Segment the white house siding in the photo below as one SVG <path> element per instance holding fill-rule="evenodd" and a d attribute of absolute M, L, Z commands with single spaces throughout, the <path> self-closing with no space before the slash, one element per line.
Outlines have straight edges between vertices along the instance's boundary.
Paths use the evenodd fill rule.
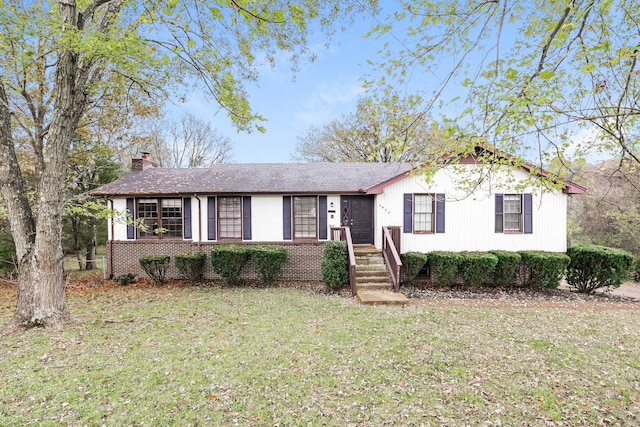
<path fill-rule="evenodd" d="M 201 228 L 202 220 L 202 214 L 199 210 L 202 204 L 206 204 L 206 198 L 200 197 L 200 204 L 196 197 L 191 197 L 191 224 L 192 238 L 186 240 L 191 240 L 197 242 L 199 238 L 206 241 L 206 235 L 202 237 L 202 233 L 206 232 L 206 228 L 204 229 Z"/>
<path fill-rule="evenodd" d="M 428 252 L 436 250 L 457 251 L 483 251 L 497 249 L 514 251 L 523 250 L 541 250 L 562 252 L 566 251 L 566 211 L 567 195 L 559 191 L 550 191 L 541 194 L 541 189 L 531 187 L 517 188 L 520 181 L 527 178 L 527 174 L 520 170 L 513 170 L 511 175 L 505 175 L 500 179 L 487 180 L 472 192 L 462 190 L 456 183 L 462 175 L 454 173 L 451 168 L 438 171 L 429 183 L 422 176 L 411 176 L 385 187 L 383 193 L 376 197 L 376 246 L 381 248 L 381 226 L 386 225 L 403 226 L 403 194 L 408 193 L 414 194 L 427 193 L 442 193 L 446 194 L 445 211 L 445 233 L 423 234 L 401 233 L 401 249 L 403 253 L 410 251 Z M 495 233 L 495 193 L 532 193 L 533 201 L 532 234 L 515 234 Z M 472 166 L 467 166 L 463 175 L 471 176 Z"/>
<path fill-rule="evenodd" d="M 280 195 L 270 195 L 266 196 L 251 196 L 251 213 L 252 241 L 272 242 L 283 241 L 283 197 Z"/>
<path fill-rule="evenodd" d="M 116 215 L 109 220 L 112 222 L 113 228 L 113 234 L 112 232 L 112 228 L 110 225 L 108 228 L 108 236 L 109 240 L 127 240 L 127 227 L 125 219 L 126 207 L 126 198 L 117 198 L 113 200 L 113 209 Z"/>
<path fill-rule="evenodd" d="M 341 225 L 340 208 L 340 196 L 327 196 L 328 217 L 327 215 L 328 230 L 332 227 L 338 227 Z"/>

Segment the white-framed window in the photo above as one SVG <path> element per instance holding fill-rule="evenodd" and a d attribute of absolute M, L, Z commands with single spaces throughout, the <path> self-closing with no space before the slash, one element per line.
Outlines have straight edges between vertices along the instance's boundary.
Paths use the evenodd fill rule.
<path fill-rule="evenodd" d="M 293 199 L 294 235 L 294 239 L 317 239 L 317 197 L 313 196 L 294 196 Z"/>
<path fill-rule="evenodd" d="M 523 220 L 522 216 L 523 212 L 522 205 L 522 194 L 505 194 L 503 198 L 503 214 L 504 232 L 522 232 Z"/>
<path fill-rule="evenodd" d="M 137 199 L 137 218 L 145 227 L 138 227 L 138 237 L 142 239 L 147 238 L 182 238 L 183 232 L 182 199 L 178 198 L 146 198 L 142 199 Z"/>
<path fill-rule="evenodd" d="M 218 221 L 219 239 L 242 239 L 242 198 L 238 196 L 233 196 L 229 197 L 225 196 L 218 196 Z"/>
<path fill-rule="evenodd" d="M 433 194 L 414 194 L 413 219 L 413 233 L 432 233 L 434 230 L 434 221 L 435 217 L 434 212 L 435 198 Z"/>

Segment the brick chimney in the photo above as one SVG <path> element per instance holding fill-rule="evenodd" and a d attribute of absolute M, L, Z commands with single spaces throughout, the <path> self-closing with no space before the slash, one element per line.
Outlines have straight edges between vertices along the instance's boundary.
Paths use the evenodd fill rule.
<path fill-rule="evenodd" d="M 154 167 L 158 167 L 157 163 L 151 160 L 149 156 L 149 152 L 141 152 L 141 159 L 132 159 L 131 167 L 131 171 L 142 171 Z"/>
<path fill-rule="evenodd" d="M 142 171 L 143 169 L 143 159 L 139 159 L 133 158 L 131 161 L 131 171 L 134 172 Z"/>

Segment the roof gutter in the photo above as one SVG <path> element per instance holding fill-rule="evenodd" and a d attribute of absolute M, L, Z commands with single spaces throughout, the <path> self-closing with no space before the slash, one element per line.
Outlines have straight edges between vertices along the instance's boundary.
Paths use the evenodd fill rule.
<path fill-rule="evenodd" d="M 112 213 L 109 220 L 110 222 L 111 237 L 112 238 L 108 239 L 107 246 L 108 268 L 107 276 L 110 280 L 113 276 L 113 261 L 112 244 L 114 237 L 114 230 L 115 232 L 113 212 L 114 208 L 114 202 L 111 198 L 106 200 L 110 203 L 110 210 Z"/>
<path fill-rule="evenodd" d="M 201 228 L 202 224 L 201 213 L 201 200 L 198 196 L 198 195 L 194 193 L 194 197 L 198 202 L 198 237 L 197 248 L 198 252 L 201 252 L 201 235 L 202 237 Z"/>

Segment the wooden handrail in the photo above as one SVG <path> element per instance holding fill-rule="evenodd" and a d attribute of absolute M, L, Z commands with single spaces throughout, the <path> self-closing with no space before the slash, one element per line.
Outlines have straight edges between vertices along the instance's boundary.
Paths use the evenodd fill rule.
<path fill-rule="evenodd" d="M 346 241 L 347 245 L 348 252 L 349 270 L 349 278 L 352 294 L 354 297 L 357 293 L 356 282 L 356 263 L 355 256 L 350 229 L 349 227 L 332 227 L 330 230 L 331 240 L 337 240 Z"/>
<path fill-rule="evenodd" d="M 384 261 L 392 280 L 395 292 L 399 292 L 400 276 L 400 271 L 402 264 L 399 254 L 393 239 L 389 227 L 382 227 L 382 249 Z M 395 237 L 399 240 L 399 227 L 398 230 L 398 236 Z"/>

